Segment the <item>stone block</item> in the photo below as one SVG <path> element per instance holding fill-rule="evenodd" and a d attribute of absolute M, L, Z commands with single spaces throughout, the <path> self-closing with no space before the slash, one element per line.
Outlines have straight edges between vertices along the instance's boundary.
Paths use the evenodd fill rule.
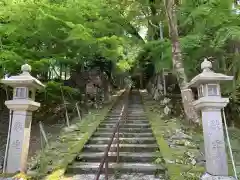
<path fill-rule="evenodd" d="M 237 180 L 233 177 L 229 176 L 217 176 L 211 175 L 207 173 L 206 173 L 199 179 L 204 180 Z"/>

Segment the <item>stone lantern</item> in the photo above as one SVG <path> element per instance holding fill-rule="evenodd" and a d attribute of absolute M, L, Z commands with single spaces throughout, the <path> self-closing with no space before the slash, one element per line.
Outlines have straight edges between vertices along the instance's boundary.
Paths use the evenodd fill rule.
<path fill-rule="evenodd" d="M 200 110 L 202 115 L 202 122 L 204 138 L 204 144 L 206 163 L 206 173 L 200 178 L 205 180 L 222 179 L 233 179 L 230 177 L 228 177 L 228 166 L 227 155 L 225 147 L 224 136 L 222 121 L 221 110 L 228 104 L 229 100 L 228 98 L 222 98 L 221 95 L 220 85 L 220 81 L 232 80 L 234 76 L 227 76 L 223 74 L 216 73 L 211 70 L 212 66 L 211 62 L 206 59 L 201 63 L 201 69 L 204 71 L 198 75 L 191 80 L 188 87 L 194 87 L 198 89 L 198 99 L 195 101 L 193 103 L 197 110 Z"/>
<path fill-rule="evenodd" d="M 8 137 L 6 151 L 5 153 L 4 170 L 5 173 L 14 173 L 18 171 L 24 172 L 26 169 L 29 145 L 31 126 L 32 116 L 32 112 L 36 110 L 40 107 L 40 103 L 35 102 L 35 94 L 36 90 L 44 87 L 44 85 L 38 80 L 30 75 L 31 67 L 27 63 L 21 67 L 22 73 L 16 76 L 12 76 L 1 80 L 1 83 L 5 84 L 9 86 L 13 87 L 13 99 L 5 102 L 5 105 L 9 108 L 11 113 L 10 115 L 10 119 Z"/>

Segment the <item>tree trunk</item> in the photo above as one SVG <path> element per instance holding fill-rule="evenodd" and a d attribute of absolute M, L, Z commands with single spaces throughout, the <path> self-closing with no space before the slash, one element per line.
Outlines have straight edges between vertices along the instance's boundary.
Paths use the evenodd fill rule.
<path fill-rule="evenodd" d="M 51 75 L 52 75 L 50 68 L 50 65 L 48 68 L 48 80 L 51 80 L 52 79 Z"/>
<path fill-rule="evenodd" d="M 60 62 L 60 79 L 62 79 L 63 66 L 62 62 L 61 64 Z"/>
<path fill-rule="evenodd" d="M 65 69 L 64 80 L 68 79 L 67 78 L 67 73 L 68 67 L 69 66 L 65 65 Z"/>
<path fill-rule="evenodd" d="M 184 71 L 182 56 L 178 32 L 177 18 L 176 15 L 176 8 L 177 8 L 175 3 L 174 0 L 164 0 L 165 7 L 166 13 L 168 19 L 169 33 L 171 39 L 172 45 L 172 57 L 173 67 L 176 74 L 179 86 L 181 90 L 181 93 L 183 105 L 185 113 L 187 119 L 192 122 L 199 123 L 200 121 L 198 114 L 195 108 L 192 103 L 194 99 L 193 95 L 192 90 L 187 87 L 187 77 Z"/>
<path fill-rule="evenodd" d="M 106 102 L 110 101 L 110 83 L 109 78 L 106 73 L 103 73 L 102 77 L 101 80 L 102 78 L 103 91 L 104 101 Z"/>
<path fill-rule="evenodd" d="M 104 82 L 107 83 L 103 86 L 105 86 L 104 89 L 104 100 L 105 102 L 109 102 L 110 100 L 110 86 L 109 82 Z"/>
<path fill-rule="evenodd" d="M 140 73 L 139 79 L 140 83 L 140 85 L 139 89 L 143 89 L 143 73 Z"/>
<path fill-rule="evenodd" d="M 154 96 L 155 86 L 156 82 L 155 84 L 156 80 L 156 76 L 153 76 L 151 80 L 150 81 L 150 93 L 153 98 Z"/>
<path fill-rule="evenodd" d="M 159 100 L 160 96 L 163 94 L 162 91 L 163 89 L 161 81 L 161 75 L 162 74 L 158 73 L 154 76 L 156 76 L 156 84 L 154 81 L 155 87 L 155 89 L 153 97 L 154 100 Z"/>

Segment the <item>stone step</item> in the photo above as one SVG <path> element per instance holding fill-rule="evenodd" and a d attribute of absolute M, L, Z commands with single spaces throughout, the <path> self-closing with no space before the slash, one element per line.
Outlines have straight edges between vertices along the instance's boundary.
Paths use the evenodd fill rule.
<path fill-rule="evenodd" d="M 117 174 L 117 176 L 114 174 L 110 174 L 108 177 L 109 180 L 164 180 L 166 179 L 164 173 L 156 176 L 154 175 L 147 175 L 143 173 L 127 173 L 123 174 Z M 95 180 L 95 178 L 96 174 L 91 173 L 89 174 L 78 174 L 71 176 L 70 174 L 70 179 L 75 180 Z M 101 174 L 99 180 L 105 180 L 105 174 Z"/>
<path fill-rule="evenodd" d="M 165 168 L 161 165 L 153 164 L 157 158 L 162 158 L 157 145 L 144 109 L 142 104 L 142 100 L 137 91 L 137 93 L 130 93 L 126 119 L 122 119 L 121 113 L 122 107 L 124 101 L 120 101 L 121 105 L 115 106 L 101 124 L 85 146 L 84 147 L 82 152 L 77 156 L 75 160 L 68 168 L 66 173 L 77 174 L 78 178 L 75 179 L 88 180 L 95 179 L 95 174 L 98 170 L 99 166 L 109 142 L 117 122 L 120 120 L 120 130 L 119 137 L 120 135 L 119 154 L 119 163 L 116 163 L 117 157 L 116 149 L 117 151 L 116 136 L 115 138 L 108 154 L 109 170 L 109 180 L 162 180 L 166 178 L 163 176 L 157 178 L 156 175 L 159 174 L 165 175 Z M 105 176 L 101 176 L 100 180 L 104 180 Z M 102 172 L 104 174 L 104 168 Z"/>
<path fill-rule="evenodd" d="M 148 121 L 132 120 L 126 120 L 122 119 L 121 121 L 120 119 L 120 124 L 123 125 L 127 124 L 128 125 L 133 126 L 137 126 L 144 125 L 142 126 L 149 125 L 149 122 Z M 119 120 L 104 120 L 101 124 L 101 125 L 105 124 L 103 125 L 107 124 L 111 125 L 115 125 Z"/>
<path fill-rule="evenodd" d="M 142 133 L 151 133 L 152 131 L 152 129 L 150 128 L 121 128 L 121 132 L 125 133 L 126 132 Z M 98 127 L 97 132 L 113 132 L 113 129 L 111 128 L 99 128 Z"/>
<path fill-rule="evenodd" d="M 128 120 L 128 118 L 125 122 L 124 120 L 122 121 L 121 122 L 121 123 L 125 123 L 136 124 L 149 124 L 149 121 L 147 120 Z M 116 120 L 112 119 L 107 119 L 102 122 L 103 123 L 116 123 L 117 122 L 117 118 Z"/>
<path fill-rule="evenodd" d="M 137 111 L 144 111 L 143 106 L 141 105 L 137 106 L 130 106 L 129 105 L 128 110 Z"/>
<path fill-rule="evenodd" d="M 150 128 L 150 125 L 148 124 L 143 124 L 137 123 L 139 124 L 133 124 L 129 123 L 125 122 L 127 123 L 122 123 L 120 124 L 120 128 Z M 102 128 L 114 128 L 116 125 L 116 123 L 110 123 L 112 124 L 108 123 L 103 123 L 105 122 L 101 123 L 99 127 Z"/>
<path fill-rule="evenodd" d="M 158 150 L 158 146 L 155 144 L 119 144 L 119 151 L 122 152 L 154 152 Z M 83 151 L 86 152 L 98 152 L 105 151 L 105 150 L 108 145 L 109 144 L 86 144 Z M 115 151 L 116 153 L 117 144 L 112 144 L 110 151 Z"/>
<path fill-rule="evenodd" d="M 147 133 L 132 133 L 134 132 L 126 133 L 128 132 L 122 133 L 121 132 L 119 133 L 120 137 L 140 137 L 138 138 L 143 137 L 152 137 L 153 135 L 151 132 Z M 93 137 L 111 137 L 112 133 L 113 132 L 98 132 L 94 133 Z"/>
<path fill-rule="evenodd" d="M 137 116 L 141 116 L 145 114 L 144 113 L 143 111 L 141 112 L 131 111 L 126 112 L 129 114 L 127 115 L 132 115 L 133 117 L 133 115 Z"/>
<path fill-rule="evenodd" d="M 143 106 L 137 106 L 139 107 L 135 106 L 137 107 L 128 107 L 128 111 L 133 111 L 140 112 L 144 111 Z"/>
<path fill-rule="evenodd" d="M 125 152 L 120 152 L 119 155 L 119 162 L 132 162 L 151 163 L 155 161 L 156 159 L 160 157 L 161 159 L 161 154 L 158 152 L 143 153 Z M 87 152 L 86 153 L 82 153 L 80 154 L 76 157 L 76 161 L 89 162 L 100 162 L 104 155 L 104 152 L 91 153 Z M 116 162 L 117 157 L 117 153 L 115 152 L 109 152 L 108 154 L 109 158 L 108 161 L 111 162 Z"/>
<path fill-rule="evenodd" d="M 149 121 L 147 120 L 139 119 L 141 120 L 135 119 L 129 119 L 131 120 L 127 119 L 123 119 L 119 121 L 122 123 L 126 123 L 135 124 L 149 124 Z M 106 119 L 103 121 L 101 122 L 104 123 L 114 123 L 118 122 L 119 118 L 117 119 L 108 119 L 110 118 Z"/>
<path fill-rule="evenodd" d="M 165 168 L 161 165 L 154 164 L 148 163 L 109 163 L 108 166 L 109 173 L 113 173 L 117 170 L 119 172 L 125 173 L 132 172 L 138 173 L 139 172 L 146 174 L 153 174 L 158 171 L 165 171 Z M 67 173 L 79 174 L 88 173 L 95 173 L 98 171 L 100 163 L 95 163 L 91 162 L 91 163 L 76 162 L 71 165 L 69 165 Z M 106 168 L 103 168 L 103 173 L 105 169 Z"/>
<path fill-rule="evenodd" d="M 127 112 L 129 113 L 136 114 L 143 114 L 144 112 L 144 110 L 136 109 L 137 108 L 131 109 L 128 108 Z"/>
<path fill-rule="evenodd" d="M 132 113 L 128 113 L 128 119 L 129 117 L 132 118 L 134 117 L 139 118 L 143 118 L 147 119 L 145 115 L 145 113 L 138 114 L 140 113 L 136 114 Z M 120 116 L 121 112 L 117 113 L 111 113 L 105 117 L 110 117 L 114 118 L 115 116 L 115 118 Z"/>
<path fill-rule="evenodd" d="M 133 115 L 128 115 L 127 119 L 130 120 L 147 120 L 146 116 L 144 115 L 139 116 Z"/>
<path fill-rule="evenodd" d="M 141 144 L 151 144 L 156 143 L 156 140 L 152 137 L 147 137 L 135 138 L 137 137 L 132 138 L 120 137 L 119 139 L 120 143 L 127 144 L 125 143 Z M 90 144 L 106 144 L 112 139 L 109 137 L 94 137 L 96 138 L 91 138 L 89 141 Z M 117 141 L 117 139 L 115 135 L 114 141 Z"/>
<path fill-rule="evenodd" d="M 115 123 L 119 121 L 120 120 L 123 122 L 124 120 L 123 119 L 121 120 L 121 117 L 117 117 L 119 118 L 107 118 L 103 121 L 101 122 L 104 123 L 111 122 Z"/>

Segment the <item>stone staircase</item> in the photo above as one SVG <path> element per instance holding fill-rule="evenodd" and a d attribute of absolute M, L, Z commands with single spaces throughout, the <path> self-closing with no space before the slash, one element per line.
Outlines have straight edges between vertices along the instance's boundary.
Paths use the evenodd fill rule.
<path fill-rule="evenodd" d="M 153 136 L 149 123 L 144 114 L 143 106 L 141 102 L 141 98 L 137 91 L 129 94 L 129 102 L 127 118 L 126 122 L 122 121 L 120 128 L 120 144 L 119 163 L 116 163 L 117 155 L 116 150 L 117 144 L 112 144 L 109 154 L 109 180 L 124 180 L 126 179 L 131 180 L 156 180 L 165 179 L 165 168 L 160 164 L 155 164 L 154 161 L 161 156 L 155 139 Z M 66 173 L 66 177 L 72 177 L 72 179 L 89 180 L 93 180 L 98 170 L 99 165 L 111 136 L 121 111 L 123 101 L 121 101 L 109 114 L 99 127 L 85 146 L 82 152 L 78 155 L 73 163 L 69 165 Z M 105 179 L 103 171 L 100 180 Z"/>

